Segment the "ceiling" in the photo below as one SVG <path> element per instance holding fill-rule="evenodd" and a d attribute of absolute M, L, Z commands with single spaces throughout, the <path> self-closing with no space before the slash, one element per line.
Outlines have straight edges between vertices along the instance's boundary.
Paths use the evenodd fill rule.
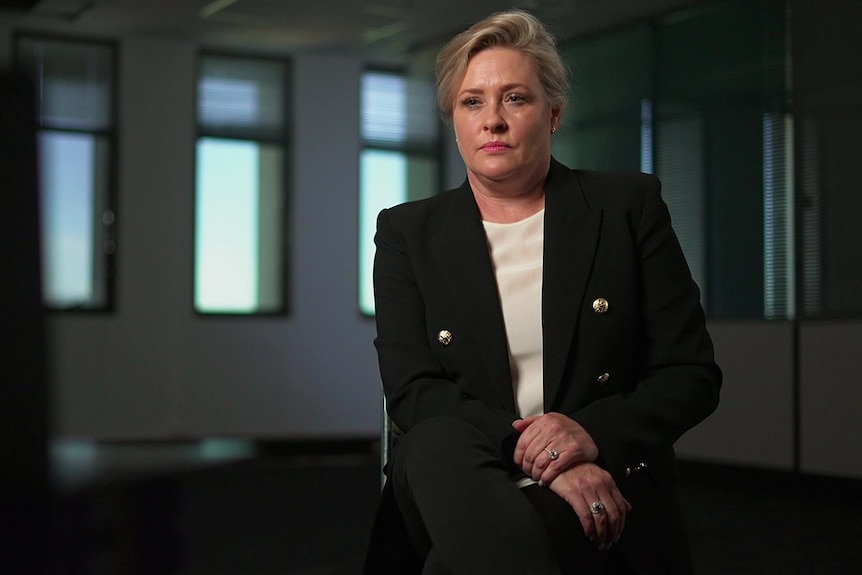
<path fill-rule="evenodd" d="M 346 50 L 361 53 L 370 61 L 401 62 L 411 55 L 437 50 L 445 39 L 492 12 L 513 7 L 512 0 L 309 0 L 0 0 L 0 21 L 16 26 L 85 34 L 120 36 L 131 34 L 146 34 L 190 39 L 208 47 L 225 47 L 283 53 L 314 50 Z M 703 2 L 699 0 L 522 0 L 516 4 L 536 14 L 560 36 L 571 39 Z"/>

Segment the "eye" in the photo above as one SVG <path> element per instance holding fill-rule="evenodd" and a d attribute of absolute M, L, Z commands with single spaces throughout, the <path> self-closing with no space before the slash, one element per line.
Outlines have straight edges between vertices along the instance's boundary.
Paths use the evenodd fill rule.
<path fill-rule="evenodd" d="M 462 104 L 466 107 L 470 108 L 478 106 L 480 102 L 478 98 L 474 97 L 467 97 L 462 100 Z"/>
<path fill-rule="evenodd" d="M 519 94 L 509 94 L 505 99 L 506 102 L 517 103 L 527 102 L 527 98 Z"/>

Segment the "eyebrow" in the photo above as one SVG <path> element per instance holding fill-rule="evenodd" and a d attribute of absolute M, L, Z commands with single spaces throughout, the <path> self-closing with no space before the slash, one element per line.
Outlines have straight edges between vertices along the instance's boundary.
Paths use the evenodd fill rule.
<path fill-rule="evenodd" d="M 519 83 L 513 83 L 502 86 L 500 91 L 505 92 L 515 89 L 519 89 L 527 91 L 530 91 L 530 89 L 527 85 Z M 480 88 L 465 88 L 458 93 L 461 94 L 480 94 L 486 91 Z"/>

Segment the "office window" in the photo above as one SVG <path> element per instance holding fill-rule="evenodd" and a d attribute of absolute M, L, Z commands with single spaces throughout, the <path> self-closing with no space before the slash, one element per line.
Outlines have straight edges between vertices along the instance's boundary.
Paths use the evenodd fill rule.
<path fill-rule="evenodd" d="M 813 319 L 862 318 L 862 258 L 858 255 L 862 241 L 862 196 L 858 189 L 862 174 L 862 53 L 859 47 L 860 2 L 833 3 L 828 9 L 814 0 L 796 0 L 792 3 L 793 69 L 793 109 L 797 187 L 798 273 L 799 316 Z"/>
<path fill-rule="evenodd" d="M 772 0 L 756 3 L 731 0 L 687 8 L 651 22 L 563 46 L 564 55 L 574 72 L 571 101 L 561 129 L 554 137 L 554 154 L 572 167 L 653 172 L 663 180 L 662 193 L 708 316 L 713 319 L 792 319 L 795 314 L 795 234 L 793 141 L 794 123 L 788 99 L 789 59 L 785 1 Z M 814 263 L 806 261 L 806 280 L 812 300 L 820 287 Z M 819 216 L 809 212 L 806 229 L 816 229 Z"/>
<path fill-rule="evenodd" d="M 372 271 L 375 248 L 373 239 L 376 228 L 376 217 L 381 210 L 410 200 L 425 198 L 437 193 L 440 183 L 439 121 L 434 100 L 433 82 L 410 79 L 399 74 L 379 72 L 367 72 L 362 75 L 361 98 L 361 131 L 363 143 L 360 160 L 359 251 L 359 308 L 364 315 L 373 315 L 374 311 Z"/>
<path fill-rule="evenodd" d="M 683 122 L 697 122 L 698 139 L 689 144 L 677 137 L 679 160 L 674 173 L 691 172 L 696 153 L 703 172 L 680 192 L 701 196 L 700 213 L 694 215 L 701 225 L 702 261 L 691 266 L 702 271 L 706 312 L 712 319 L 792 319 L 794 311 L 792 226 L 792 168 L 788 161 L 792 154 L 791 121 L 788 112 L 788 64 L 785 4 L 782 0 L 769 0 L 755 4 L 734 0 L 687 11 L 659 23 L 655 33 L 656 81 L 656 134 L 661 135 L 663 127 L 678 130 Z M 671 172 L 657 171 L 663 179 Z"/>
<path fill-rule="evenodd" d="M 286 268 L 285 227 L 286 217 L 287 97 L 288 67 L 283 61 L 240 58 L 205 54 L 200 57 L 198 84 L 198 133 L 196 155 L 194 310 L 205 314 L 262 314 L 283 312 L 286 307 Z"/>
<path fill-rule="evenodd" d="M 19 35 L 15 43 L 16 63 L 33 77 L 38 99 L 37 108 L 40 193 L 43 301 L 46 308 L 57 310 L 109 310 L 113 304 L 113 263 L 116 251 L 116 229 L 114 171 L 115 159 L 115 49 L 112 44 Z"/>

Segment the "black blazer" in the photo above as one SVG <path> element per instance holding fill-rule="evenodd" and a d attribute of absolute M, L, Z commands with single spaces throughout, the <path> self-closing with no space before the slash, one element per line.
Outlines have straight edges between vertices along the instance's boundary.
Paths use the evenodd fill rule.
<path fill-rule="evenodd" d="M 570 170 L 552 159 L 546 183 L 542 308 L 545 412 L 561 412 L 582 424 L 599 447 L 600 465 L 609 471 L 632 506 L 619 546 L 644 573 L 689 573 L 691 568 L 677 492 L 677 475 L 672 443 L 716 408 L 721 380 L 696 288 L 671 225 L 668 210 L 661 198 L 659 179 L 649 175 Z M 440 415 L 462 417 L 483 431 L 510 458 L 517 436 L 511 425 L 516 416 L 502 312 L 480 215 L 468 182 L 457 189 L 382 211 L 378 219 L 374 279 L 378 335 L 375 340 L 389 415 L 404 432 L 425 418 Z M 369 549 L 369 572 L 394 549 L 385 541 L 400 520 L 388 489 L 384 490 Z M 442 329 L 452 333 L 448 346 L 437 340 Z"/>

